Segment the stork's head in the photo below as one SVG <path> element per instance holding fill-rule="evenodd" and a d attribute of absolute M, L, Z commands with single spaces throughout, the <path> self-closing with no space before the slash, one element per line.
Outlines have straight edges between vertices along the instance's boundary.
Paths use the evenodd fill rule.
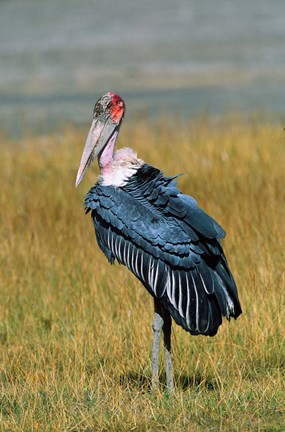
<path fill-rule="evenodd" d="M 112 142 L 114 144 L 118 136 L 119 129 L 125 113 L 125 104 L 119 95 L 111 92 L 108 92 L 101 97 L 95 104 L 93 114 L 93 120 L 88 135 L 83 152 L 75 183 L 77 187 L 86 173 L 90 165 L 108 144 Z"/>

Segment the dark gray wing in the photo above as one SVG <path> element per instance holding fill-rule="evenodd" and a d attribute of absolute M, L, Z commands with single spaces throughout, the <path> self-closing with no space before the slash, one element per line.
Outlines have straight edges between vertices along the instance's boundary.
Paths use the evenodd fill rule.
<path fill-rule="evenodd" d="M 225 235 L 224 231 L 217 222 L 198 207 L 194 199 L 182 194 L 176 187 L 174 178 L 165 178 L 160 171 L 145 164 L 128 182 L 124 187 L 118 188 L 96 184 L 87 195 L 85 203 L 87 212 L 91 210 L 98 244 L 112 263 L 116 258 L 119 263 L 126 265 L 137 277 L 154 297 L 158 298 L 162 304 L 171 314 L 177 323 L 193 334 L 214 335 L 222 321 L 221 315 L 236 318 L 241 312 L 235 284 L 227 264 L 219 239 Z"/>

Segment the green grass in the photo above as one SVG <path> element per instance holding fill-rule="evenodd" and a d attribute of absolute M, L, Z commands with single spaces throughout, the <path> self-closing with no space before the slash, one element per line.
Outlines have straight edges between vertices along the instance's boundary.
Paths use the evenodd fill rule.
<path fill-rule="evenodd" d="M 180 122 L 177 127 L 164 120 L 123 125 L 119 146 L 128 145 L 135 149 L 140 157 L 170 175 L 185 173 L 179 180 L 179 188 L 195 197 L 202 206 L 226 228 L 227 236 L 224 245 L 230 265 L 238 285 L 243 313 L 237 321 L 224 322 L 215 338 L 193 337 L 174 325 L 173 352 L 176 389 L 172 395 L 163 389 L 155 393 L 150 390 L 151 373 L 152 299 L 134 277 L 121 265 L 110 266 L 97 246 L 90 217 L 83 214 L 83 197 L 96 178 L 97 168 L 91 169 L 78 190 L 74 188 L 75 176 L 86 136 L 73 130 L 45 137 L 31 137 L 16 143 L 1 137 L 0 252 L 0 343 L 1 365 L 0 431 L 160 431 L 164 430 L 179 431 L 285 431 L 285 246 L 285 170 L 284 133 L 282 125 L 269 125 L 262 119 L 254 119 L 245 124 L 237 117 L 224 119 L 219 125 L 207 118 L 201 118 L 188 124 Z M 161 360 L 161 382 L 165 382 L 163 364 Z"/>

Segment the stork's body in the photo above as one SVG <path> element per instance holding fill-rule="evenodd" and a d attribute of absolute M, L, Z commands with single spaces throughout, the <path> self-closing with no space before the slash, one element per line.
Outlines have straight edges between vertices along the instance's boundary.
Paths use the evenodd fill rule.
<path fill-rule="evenodd" d="M 143 162 L 131 149 L 122 149 L 114 153 L 114 148 L 124 110 L 124 104 L 120 97 L 108 92 L 95 105 L 93 121 L 83 155 L 77 178 L 78 185 L 91 162 L 97 155 L 101 174 L 98 181 L 87 194 L 85 201 L 86 211 L 91 213 L 99 246 L 112 264 L 115 260 L 127 267 L 141 282 L 153 297 L 155 307 L 153 353 L 153 383 L 158 384 L 158 359 L 160 335 L 163 329 L 166 364 L 167 385 L 170 389 L 173 385 L 171 365 L 171 349 L 170 338 L 172 317 L 176 323 L 192 334 L 215 335 L 222 320 L 222 316 L 237 318 L 241 312 L 236 286 L 227 264 L 220 241 L 225 235 L 223 228 L 213 219 L 197 206 L 196 202 L 192 197 L 182 194 L 176 186 L 176 180 L 172 177 L 164 177 L 160 171 Z M 101 141 L 105 126 L 98 134 L 98 118 L 97 111 L 107 113 L 109 108 L 101 109 L 109 102 L 110 117 L 114 127 L 108 129 L 110 136 Z M 111 111 L 120 104 L 123 110 L 119 121 L 115 121 Z M 105 123 L 100 119 L 100 126 L 107 123 L 105 117 Z"/>

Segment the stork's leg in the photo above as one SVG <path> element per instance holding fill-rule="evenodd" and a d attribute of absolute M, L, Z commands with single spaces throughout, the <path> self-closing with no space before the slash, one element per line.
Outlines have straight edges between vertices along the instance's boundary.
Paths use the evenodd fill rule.
<path fill-rule="evenodd" d="M 171 318 L 170 313 L 164 310 L 164 322 L 163 326 L 164 340 L 164 354 L 165 358 L 166 380 L 166 384 L 168 389 L 171 390 L 174 388 L 173 378 L 172 367 L 171 344 Z"/>
<path fill-rule="evenodd" d="M 158 388 L 159 386 L 158 365 L 159 367 L 159 355 L 160 343 L 161 333 L 163 326 L 163 318 L 161 312 L 161 308 L 155 298 L 154 301 L 154 314 L 153 327 L 152 325 L 154 335 L 153 336 L 152 359 L 152 387 L 154 388 Z"/>
<path fill-rule="evenodd" d="M 163 329 L 164 337 L 164 353 L 165 357 L 166 379 L 167 388 L 172 390 L 174 386 L 173 381 L 172 369 L 171 348 L 171 317 L 168 311 L 166 311 L 154 298 L 154 318 L 153 325 L 154 337 L 153 341 L 152 362 L 152 382 L 153 388 L 157 388 L 159 385 L 158 371 L 159 357 L 159 350 L 160 344 L 161 332 Z"/>

